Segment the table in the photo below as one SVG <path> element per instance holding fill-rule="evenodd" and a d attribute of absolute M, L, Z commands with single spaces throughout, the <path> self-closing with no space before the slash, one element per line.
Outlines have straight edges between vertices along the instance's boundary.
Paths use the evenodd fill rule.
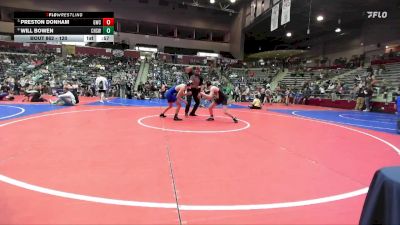
<path fill-rule="evenodd" d="M 387 167 L 381 169 L 376 172 L 372 181 L 370 187 L 363 209 L 359 224 L 361 225 L 378 224 L 383 224 L 387 225 L 392 224 L 400 224 L 400 167 Z"/>

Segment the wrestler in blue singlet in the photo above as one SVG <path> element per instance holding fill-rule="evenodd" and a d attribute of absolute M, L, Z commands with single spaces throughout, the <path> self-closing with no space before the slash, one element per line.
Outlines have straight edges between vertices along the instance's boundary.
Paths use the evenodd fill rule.
<path fill-rule="evenodd" d="M 176 86 L 174 86 L 169 89 L 168 90 L 165 95 L 166 99 L 167 99 L 168 103 L 172 103 L 176 102 L 177 98 L 176 96 L 178 92 L 177 90 L 176 92 Z"/>

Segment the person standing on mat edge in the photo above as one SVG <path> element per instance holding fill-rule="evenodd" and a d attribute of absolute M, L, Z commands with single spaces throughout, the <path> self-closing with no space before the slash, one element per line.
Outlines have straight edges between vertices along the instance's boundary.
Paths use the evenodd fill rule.
<path fill-rule="evenodd" d="M 192 95 L 187 96 L 187 103 L 185 109 L 185 116 L 196 116 L 195 112 L 198 108 L 200 104 L 200 93 L 201 87 L 203 84 L 203 79 L 201 75 L 200 76 L 200 71 L 194 71 L 193 67 L 186 67 L 185 70 L 189 77 L 189 80 L 192 81 L 191 90 Z M 195 104 L 192 110 L 189 115 L 190 105 L 191 107 L 192 98 L 194 99 L 195 103 Z"/>
<path fill-rule="evenodd" d="M 105 94 L 107 90 L 108 84 L 107 78 L 104 77 L 100 75 L 98 75 L 95 82 L 98 92 L 100 95 L 100 102 L 103 103 L 104 103 L 105 98 Z"/>
<path fill-rule="evenodd" d="M 232 119 L 234 123 L 238 123 L 238 119 L 230 114 L 228 111 L 227 104 L 228 99 L 227 98 L 225 94 L 217 87 L 212 85 L 210 81 L 207 81 L 206 83 L 207 89 L 211 92 L 208 95 L 203 92 L 200 92 L 200 95 L 205 98 L 209 100 L 213 100 L 213 101 L 209 108 L 210 117 L 206 120 L 209 121 L 214 121 L 213 108 L 218 105 L 222 103 L 224 114 L 232 118 Z"/>
<path fill-rule="evenodd" d="M 160 115 L 161 118 L 166 118 L 165 113 L 170 109 L 173 107 L 173 103 L 175 102 L 177 106 L 176 109 L 174 117 L 174 121 L 179 121 L 183 120 L 178 117 L 178 116 L 181 106 L 181 102 L 185 103 L 186 105 L 188 104 L 182 97 L 186 95 L 191 95 L 189 94 L 191 93 L 186 91 L 191 88 L 192 83 L 190 80 L 186 86 L 186 84 L 182 84 L 171 87 L 166 93 L 165 96 L 166 97 L 168 102 L 168 106 Z"/>

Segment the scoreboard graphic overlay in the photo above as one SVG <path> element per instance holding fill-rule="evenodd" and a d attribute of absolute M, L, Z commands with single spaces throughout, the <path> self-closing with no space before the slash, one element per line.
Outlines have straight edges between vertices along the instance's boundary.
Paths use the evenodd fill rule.
<path fill-rule="evenodd" d="M 14 40 L 17 42 L 114 42 L 114 12 L 14 12 Z"/>

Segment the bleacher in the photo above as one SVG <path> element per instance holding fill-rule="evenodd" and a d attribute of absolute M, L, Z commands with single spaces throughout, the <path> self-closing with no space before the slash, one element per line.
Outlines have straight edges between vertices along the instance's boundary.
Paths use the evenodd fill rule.
<path fill-rule="evenodd" d="M 277 70 L 268 69 L 262 68 L 253 68 L 249 69 L 243 68 L 231 68 L 228 74 L 229 78 L 229 81 L 234 84 L 249 84 L 249 83 L 255 86 L 267 83 L 270 83 L 273 78 L 277 75 L 279 71 Z"/>
<path fill-rule="evenodd" d="M 0 81 L 6 78 L 11 77 L 15 79 L 20 79 L 24 77 L 33 75 L 41 68 L 52 61 L 53 57 L 51 55 L 41 54 L 16 53 L 14 52 L 1 52 L 0 57 Z"/>
<path fill-rule="evenodd" d="M 0 60 L 4 63 L 0 64 L 0 81 L 8 77 L 14 77 L 30 84 L 48 84 L 51 79 L 55 79 L 58 85 L 62 86 L 62 82 L 73 80 L 86 87 L 92 85 L 98 73 L 108 77 L 112 86 L 120 86 L 128 82 L 134 83 L 139 72 L 140 64 L 137 59 L 127 54 L 117 57 L 112 55 L 90 54 L 90 51 L 84 51 L 74 56 L 63 57 L 40 47 L 38 55 L 31 49 L 11 48 L 0 46 L 4 51 L 13 52 L 0 54 Z M 145 79 L 155 86 L 160 87 L 161 83 L 165 83 L 170 86 L 177 83 L 186 82 L 187 78 L 184 72 L 185 66 L 194 66 L 190 63 L 199 64 L 194 67 L 200 67 L 202 76 L 207 80 L 212 80 L 224 85 L 230 82 L 235 85 L 249 86 L 251 90 L 271 82 L 279 72 L 280 68 L 267 66 L 263 68 L 252 68 L 245 65 L 241 68 L 235 68 L 228 64 L 207 62 L 204 58 L 193 56 L 185 56 L 179 57 L 180 61 L 174 64 L 166 59 L 165 55 L 160 53 L 159 58 L 148 60 L 148 70 Z M 297 66 L 296 70 L 290 71 L 279 83 L 280 88 L 290 88 L 294 90 L 300 90 L 305 83 L 315 83 L 310 86 L 311 92 L 318 95 L 318 87 L 322 87 L 326 90 L 328 85 L 333 83 L 342 85 L 344 90 L 343 95 L 349 94 L 356 83 L 355 75 L 361 75 L 362 78 L 366 76 L 366 69 L 333 69 L 310 68 L 306 69 Z M 378 81 L 375 94 L 382 95 L 382 88 L 389 91 L 397 90 L 400 85 L 400 62 L 385 64 L 386 70 L 379 72 L 375 72 Z M 374 65 L 374 70 L 379 71 L 378 66 Z M 329 93 L 334 92 L 331 88 Z"/>
<path fill-rule="evenodd" d="M 392 99 L 392 93 L 397 90 L 400 86 L 400 62 L 395 63 L 384 64 L 386 71 L 382 70 L 380 71 L 377 65 L 372 66 L 375 76 L 376 80 L 378 81 L 375 86 L 375 92 L 374 96 L 379 100 L 385 100 L 387 99 L 382 99 L 385 92 L 387 92 L 387 98 Z M 353 86 L 359 82 L 355 79 L 356 75 L 360 75 L 362 81 L 367 75 L 367 68 L 360 68 L 355 70 L 343 77 L 338 76 L 337 80 L 338 78 L 343 83 L 349 88 Z"/>
<path fill-rule="evenodd" d="M 57 57 L 54 61 L 47 65 L 48 72 L 51 76 L 59 79 L 68 80 L 74 79 L 85 85 L 89 85 L 93 83 L 98 73 L 107 77 L 112 81 L 112 85 L 116 84 L 123 79 L 133 79 L 133 74 L 136 74 L 138 69 L 135 61 L 129 58 L 114 58 L 104 57 L 82 56 L 71 56 L 69 57 Z"/>
<path fill-rule="evenodd" d="M 382 81 L 384 80 L 390 87 L 395 88 L 400 86 L 400 63 L 392 63 L 390 64 L 385 64 L 386 70 L 387 71 L 382 71 L 382 73 L 379 73 L 379 69 L 376 77 L 378 81 Z M 382 86 L 382 82 L 378 82 L 378 86 Z"/>
<path fill-rule="evenodd" d="M 294 89 L 299 89 L 305 82 L 309 82 L 319 80 L 323 82 L 330 79 L 335 80 L 334 78 L 350 71 L 350 69 L 329 69 L 331 70 L 318 71 L 320 70 L 300 71 L 290 71 L 289 74 L 280 81 L 280 85 Z M 319 74 L 323 74 L 322 78 L 320 77 L 321 75 Z"/>

